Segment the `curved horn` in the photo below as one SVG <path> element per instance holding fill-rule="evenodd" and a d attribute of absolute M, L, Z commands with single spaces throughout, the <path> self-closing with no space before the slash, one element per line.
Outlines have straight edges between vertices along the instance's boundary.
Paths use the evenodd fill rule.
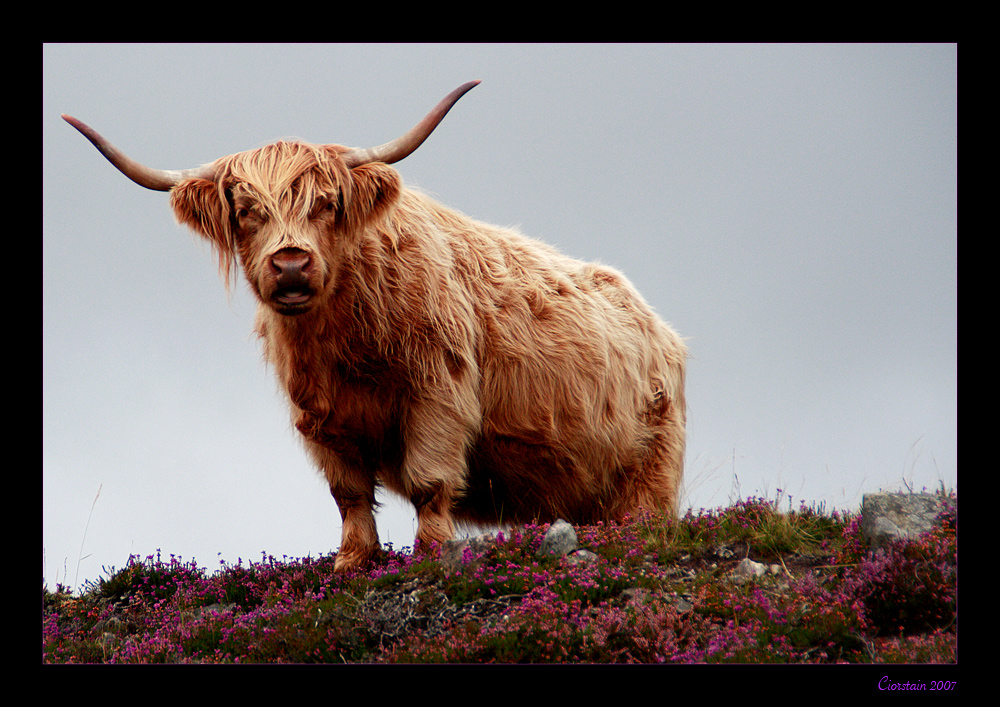
<path fill-rule="evenodd" d="M 147 167 L 126 156 L 99 134 L 87 125 L 69 115 L 62 114 L 62 118 L 84 135 L 115 167 L 134 182 L 148 189 L 160 191 L 168 191 L 185 179 L 198 177 L 209 178 L 213 171 L 209 165 L 187 170 L 160 170 Z"/>
<path fill-rule="evenodd" d="M 342 156 L 350 168 L 372 162 L 382 162 L 389 164 L 400 161 L 415 151 L 437 126 L 455 103 L 467 92 L 481 82 L 476 80 L 464 84 L 447 95 L 424 119 L 408 132 L 395 140 L 373 148 L 353 148 Z"/>

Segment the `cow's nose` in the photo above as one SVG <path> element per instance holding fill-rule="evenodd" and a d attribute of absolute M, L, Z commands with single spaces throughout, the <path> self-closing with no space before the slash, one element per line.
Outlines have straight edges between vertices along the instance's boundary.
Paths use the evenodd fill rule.
<path fill-rule="evenodd" d="M 271 264 L 279 286 L 299 284 L 307 280 L 307 272 L 311 265 L 312 260 L 309 254 L 299 249 L 285 249 L 271 256 Z"/>

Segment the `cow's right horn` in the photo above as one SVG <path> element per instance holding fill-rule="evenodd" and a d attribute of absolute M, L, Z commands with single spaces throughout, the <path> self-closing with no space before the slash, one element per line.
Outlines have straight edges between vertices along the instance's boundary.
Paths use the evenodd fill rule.
<path fill-rule="evenodd" d="M 61 117 L 84 135 L 119 171 L 139 185 L 152 190 L 168 191 L 184 179 L 195 178 L 211 178 L 213 171 L 209 165 L 187 170 L 160 170 L 147 167 L 133 160 L 121 152 L 98 133 L 83 122 L 63 113 Z"/>

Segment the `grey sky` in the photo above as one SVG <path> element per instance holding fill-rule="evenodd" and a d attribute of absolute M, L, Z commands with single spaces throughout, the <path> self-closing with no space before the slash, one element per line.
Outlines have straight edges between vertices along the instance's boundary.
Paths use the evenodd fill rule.
<path fill-rule="evenodd" d="M 130 554 L 173 553 L 213 569 L 221 559 L 319 555 L 339 546 L 340 520 L 335 504 L 292 433 L 286 409 L 250 331 L 254 304 L 242 281 L 227 299 L 210 248 L 174 222 L 164 194 L 140 189 L 117 172 L 58 115 L 67 112 L 87 122 L 136 159 L 159 168 L 186 168 L 287 136 L 367 147 L 398 136 L 461 82 L 481 78 L 419 150 L 397 166 L 405 182 L 478 219 L 519 228 L 577 258 L 602 261 L 622 270 L 665 319 L 689 340 L 687 506 L 714 507 L 748 495 L 777 496 L 855 510 L 865 491 L 957 484 L 957 46 L 949 45 L 167 45 L 47 45 L 43 52 L 43 551 L 46 582 L 96 579 L 104 566 L 122 567 Z M 378 518 L 382 542 L 412 545 L 415 517 L 408 505 L 388 499 Z"/>

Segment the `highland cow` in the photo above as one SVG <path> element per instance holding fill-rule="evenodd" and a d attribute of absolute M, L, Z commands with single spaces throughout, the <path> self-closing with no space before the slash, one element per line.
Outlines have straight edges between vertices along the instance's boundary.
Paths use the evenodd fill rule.
<path fill-rule="evenodd" d="M 293 421 L 309 453 L 324 475 L 342 516 L 344 536 L 334 567 L 341 572 L 366 563 L 380 548 L 373 512 L 380 486 L 411 501 L 417 513 L 416 547 L 424 549 L 452 538 L 456 523 L 495 525 L 563 519 L 579 524 L 621 518 L 641 508 L 676 513 L 685 442 L 684 343 L 673 330 L 659 319 L 623 275 L 609 267 L 577 261 L 515 231 L 478 222 L 404 186 L 392 165 L 417 148 L 464 93 L 479 82 L 470 82 L 452 92 L 423 121 L 399 139 L 371 150 L 283 141 L 225 157 L 197 169 L 176 172 L 151 169 L 129 159 L 82 122 L 65 115 L 121 172 L 143 187 L 169 192 L 175 217 L 212 243 L 228 285 L 239 265 L 258 301 L 255 325 L 266 356 L 289 399 Z"/>

